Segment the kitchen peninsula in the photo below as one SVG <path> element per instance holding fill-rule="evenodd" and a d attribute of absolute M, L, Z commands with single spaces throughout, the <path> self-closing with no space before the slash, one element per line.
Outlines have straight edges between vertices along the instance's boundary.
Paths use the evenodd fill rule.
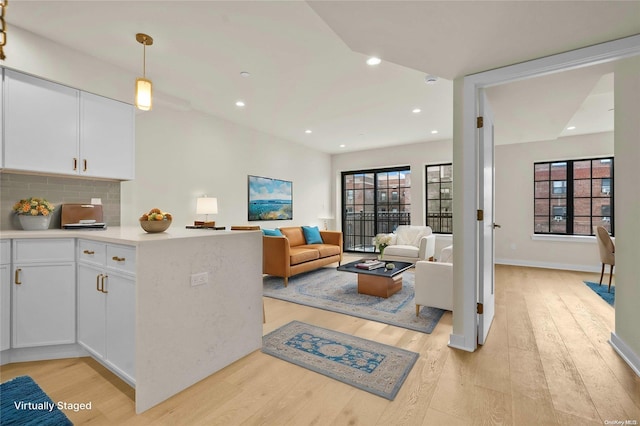
<path fill-rule="evenodd" d="M 130 384 L 135 386 L 136 412 L 141 413 L 237 360 L 260 348 L 262 341 L 262 242 L 260 231 L 221 231 L 182 229 L 175 224 L 166 233 L 148 234 L 138 227 L 113 227 L 103 231 L 58 230 L 36 231 L 3 231 L 0 235 L 6 264 L 8 255 L 12 261 L 11 280 L 13 304 L 18 293 L 26 288 L 27 273 L 15 270 L 17 262 L 37 251 L 31 248 L 58 242 L 74 249 L 75 258 L 68 263 L 75 267 L 77 283 L 73 304 L 78 311 L 77 335 L 72 343 L 54 345 L 78 356 L 92 355 Z M 130 340 L 135 342 L 131 362 L 118 362 L 118 350 L 110 351 L 115 357 L 112 365 L 107 357 L 103 360 L 93 352 L 90 337 L 82 341 L 82 312 L 87 310 L 81 291 L 86 287 L 97 294 L 109 297 L 110 276 L 115 280 L 119 273 L 117 268 L 121 268 L 123 277 L 130 276 L 132 299 L 123 311 L 130 309 L 133 329 Z M 37 359 L 39 347 L 28 342 L 16 345 L 16 326 L 14 322 L 11 348 L 2 351 L 2 363 Z M 90 275 L 89 286 L 81 282 L 83 264 L 88 271 L 107 272 Z M 122 323 L 123 315 L 116 309 L 111 315 Z M 40 250 L 48 255 L 55 255 L 50 250 Z M 16 321 L 15 311 L 11 321 Z M 91 309 L 86 315 L 94 315 Z"/>

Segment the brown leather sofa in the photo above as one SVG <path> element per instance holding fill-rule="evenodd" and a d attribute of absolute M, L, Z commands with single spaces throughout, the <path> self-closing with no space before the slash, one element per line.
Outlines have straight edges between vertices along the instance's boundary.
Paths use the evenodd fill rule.
<path fill-rule="evenodd" d="M 322 244 L 307 244 L 301 227 L 278 228 L 284 236 L 263 236 L 263 273 L 284 278 L 285 287 L 287 286 L 289 277 L 321 267 L 335 262 L 339 265 L 342 259 L 343 248 L 342 231 L 320 231 L 323 242 Z"/>

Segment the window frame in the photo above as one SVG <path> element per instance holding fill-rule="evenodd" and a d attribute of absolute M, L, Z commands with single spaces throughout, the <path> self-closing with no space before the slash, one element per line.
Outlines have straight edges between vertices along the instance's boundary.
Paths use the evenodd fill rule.
<path fill-rule="evenodd" d="M 451 235 L 453 234 L 453 162 L 444 163 L 428 164 L 424 167 L 425 174 L 425 187 L 424 191 L 425 195 L 425 224 L 431 227 L 433 233 Z M 439 167 L 439 180 L 436 182 L 429 182 L 429 168 Z M 438 184 L 438 198 L 429 198 L 429 184 L 433 185 Z M 437 201 L 439 202 L 440 208 L 437 212 L 430 213 L 434 215 L 430 218 L 429 201 Z M 442 180 L 442 167 L 451 167 L 451 173 L 450 180 Z M 450 183 L 451 187 L 447 198 L 442 198 L 443 190 L 448 188 L 443 188 L 443 183 Z M 443 200 L 450 201 L 451 209 L 445 213 L 442 208 Z M 450 225 L 448 227 L 442 224 L 446 219 Z M 438 227 L 432 226 L 434 220 L 438 222 Z"/>
<path fill-rule="evenodd" d="M 341 172 L 341 197 L 342 211 L 341 216 L 343 235 L 343 251 L 348 252 L 375 252 L 376 248 L 373 244 L 373 238 L 378 233 L 392 232 L 398 225 L 411 224 L 411 180 L 409 186 L 401 184 L 401 175 L 405 173 L 411 176 L 412 172 L 410 165 L 401 166 L 347 171 Z M 364 206 L 364 210 L 359 213 L 365 213 L 366 218 L 361 218 L 359 222 L 361 230 L 351 232 L 349 225 L 348 214 L 356 214 L 354 206 Z M 370 188 L 365 188 L 366 182 L 362 180 L 362 188 L 348 189 L 346 183 L 347 176 L 354 176 L 354 183 L 357 176 L 362 176 L 366 180 L 366 175 L 371 175 Z M 398 181 L 397 188 L 393 188 L 393 183 L 389 183 L 392 174 L 397 174 Z M 386 185 L 380 185 L 379 175 L 386 174 Z M 358 191 L 362 191 L 362 203 L 358 203 Z M 367 198 L 366 190 L 371 190 L 372 197 Z M 371 229 L 374 235 L 369 235 Z M 349 191 L 353 191 L 350 198 Z M 393 196 L 395 190 L 396 197 Z"/>
<path fill-rule="evenodd" d="M 608 222 L 610 235 L 615 236 L 614 211 L 614 184 L 615 180 L 614 165 L 614 156 L 606 156 L 561 160 L 534 162 L 533 172 L 534 176 L 533 183 L 533 235 L 594 236 L 593 226 L 599 224 L 593 219 L 600 217 L 602 222 Z M 610 175 L 605 177 L 594 176 L 594 165 L 595 161 L 610 162 Z M 589 172 L 588 177 L 575 177 L 575 163 L 589 162 Z M 575 232 L 576 219 L 589 218 L 589 234 Z M 536 214 L 538 203 L 542 200 L 548 200 L 548 215 Z M 565 171 L 564 180 L 553 176 L 553 167 L 565 164 Z M 549 182 L 548 196 L 544 197 L 538 196 L 538 183 Z M 537 229 L 538 219 L 548 217 L 548 231 L 541 231 Z M 576 210 L 581 208 L 575 204 L 581 204 L 583 209 L 587 199 L 588 200 L 589 210 L 589 216 L 576 214 Z M 539 179 L 537 175 L 538 166 L 548 166 L 547 179 Z M 609 198 L 609 205 L 600 205 L 600 216 L 594 214 L 597 207 L 597 199 Z M 580 191 L 580 186 L 586 186 L 583 181 L 588 181 L 589 192 L 588 196 L 576 194 L 576 191 Z M 565 220 L 565 232 L 551 231 L 555 224 L 557 230 L 558 222 Z M 597 195 L 593 192 L 596 187 L 600 188 L 600 193 L 608 196 Z M 610 215 L 604 215 L 602 207 L 608 207 Z M 560 202 L 558 205 L 553 205 L 553 199 Z M 564 185 L 556 185 L 556 182 L 564 182 Z M 564 215 L 555 213 L 564 210 Z M 605 186 L 610 190 L 608 192 L 604 191 Z M 563 206 L 560 201 L 565 200 Z M 562 187 L 564 190 L 555 190 Z"/>

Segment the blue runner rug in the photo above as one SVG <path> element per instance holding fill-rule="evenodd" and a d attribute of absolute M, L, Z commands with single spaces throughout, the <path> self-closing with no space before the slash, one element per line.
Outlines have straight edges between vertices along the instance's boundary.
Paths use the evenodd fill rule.
<path fill-rule="evenodd" d="M 0 384 L 0 425 L 41 426 L 64 426 L 73 424 L 57 406 L 29 376 L 20 376 L 4 383 Z"/>
<path fill-rule="evenodd" d="M 597 283 L 586 281 L 583 282 L 595 292 L 610 305 L 614 307 L 615 297 L 615 286 L 611 286 L 611 292 L 608 292 L 608 284 L 604 284 L 600 285 Z"/>
<path fill-rule="evenodd" d="M 284 288 L 283 279 L 279 277 L 267 276 L 263 277 L 263 292 L 264 296 L 331 311 L 388 324 L 426 333 L 431 333 L 444 313 L 442 309 L 430 307 L 422 307 L 419 316 L 415 316 L 414 285 L 414 274 L 411 270 L 403 273 L 403 288 L 388 298 L 377 297 L 358 293 L 357 288 L 357 274 L 338 271 L 332 267 L 327 267 L 290 277 L 288 286 Z"/>
<path fill-rule="evenodd" d="M 419 356 L 419 354 L 402 349 L 331 330 L 296 321 L 292 321 L 263 337 L 263 352 L 385 398 L 393 400 Z"/>

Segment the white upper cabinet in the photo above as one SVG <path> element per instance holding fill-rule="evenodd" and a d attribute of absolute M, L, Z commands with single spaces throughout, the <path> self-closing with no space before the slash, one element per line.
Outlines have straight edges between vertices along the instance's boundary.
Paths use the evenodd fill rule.
<path fill-rule="evenodd" d="M 9 70 L 5 70 L 4 91 L 4 137 L 4 168 L 48 173 L 77 174 L 79 162 L 78 153 L 79 129 L 79 91 L 65 86 L 53 83 Z"/>
<path fill-rule="evenodd" d="M 81 113 L 80 142 L 81 174 L 87 176 L 120 179 L 133 179 L 135 150 L 134 142 L 134 125 L 135 115 L 133 106 L 89 93 L 81 92 L 80 99 Z"/>
<path fill-rule="evenodd" d="M 133 106 L 10 70 L 4 69 L 4 106 L 4 157 L 2 165 L 4 169 L 125 180 L 134 179 L 135 147 L 135 115 Z"/>

